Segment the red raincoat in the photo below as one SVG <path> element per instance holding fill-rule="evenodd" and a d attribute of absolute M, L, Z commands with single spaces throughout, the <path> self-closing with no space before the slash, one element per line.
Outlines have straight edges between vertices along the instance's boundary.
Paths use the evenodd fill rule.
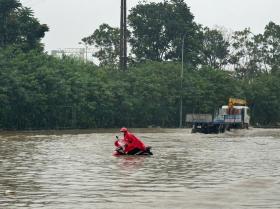
<path fill-rule="evenodd" d="M 118 146 L 122 146 L 126 149 L 124 149 L 125 153 L 127 153 L 135 149 L 136 148 L 141 149 L 139 150 L 145 151 L 146 147 L 144 143 L 139 139 L 131 133 L 127 131 L 127 132 L 124 133 L 124 139 L 117 141 L 116 141 L 115 145 Z"/>

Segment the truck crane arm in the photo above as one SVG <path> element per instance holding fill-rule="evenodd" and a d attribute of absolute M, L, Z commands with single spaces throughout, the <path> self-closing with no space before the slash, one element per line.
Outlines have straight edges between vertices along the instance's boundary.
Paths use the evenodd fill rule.
<path fill-rule="evenodd" d="M 229 98 L 229 100 L 228 104 L 229 108 L 233 108 L 234 105 L 242 105 L 246 106 L 247 104 L 246 100 L 233 98 Z"/>

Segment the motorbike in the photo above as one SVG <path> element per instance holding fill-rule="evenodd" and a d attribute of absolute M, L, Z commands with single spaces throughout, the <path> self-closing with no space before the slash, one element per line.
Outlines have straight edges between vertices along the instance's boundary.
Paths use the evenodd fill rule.
<path fill-rule="evenodd" d="M 129 153 L 125 153 L 124 151 L 124 147 L 125 145 L 121 142 L 119 142 L 119 139 L 116 135 L 117 141 L 115 143 L 116 148 L 114 152 L 113 153 L 114 156 L 120 156 L 124 155 L 133 156 L 146 156 L 153 155 L 153 153 L 151 151 L 152 147 L 151 146 L 147 146 L 145 150 L 144 151 L 139 149 L 136 149 Z"/>

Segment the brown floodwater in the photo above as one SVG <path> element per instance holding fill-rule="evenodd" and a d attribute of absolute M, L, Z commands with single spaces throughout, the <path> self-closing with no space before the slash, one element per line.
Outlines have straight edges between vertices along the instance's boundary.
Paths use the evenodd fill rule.
<path fill-rule="evenodd" d="M 191 134 L 189 129 L 137 129 L 136 133 L 145 143 L 153 147 L 154 156 L 146 157 L 116 157 L 112 156 L 114 137 L 119 132 L 112 130 L 100 130 L 96 132 L 86 131 L 21 133 L 17 132 L 0 133 L 0 209 L 27 208 L 68 209 L 72 208 L 87 209 L 109 209 L 114 208 L 153 209 L 157 208 L 168 209 L 184 208 L 201 209 L 276 208 L 280 208 L 280 130 L 272 129 L 256 129 L 236 131 L 218 135 Z"/>

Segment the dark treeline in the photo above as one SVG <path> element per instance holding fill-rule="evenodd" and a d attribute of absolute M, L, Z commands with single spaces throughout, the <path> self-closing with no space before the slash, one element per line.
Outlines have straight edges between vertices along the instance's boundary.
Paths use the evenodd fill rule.
<path fill-rule="evenodd" d="M 131 50 L 128 72 L 118 71 L 119 29 L 103 24 L 91 35 L 82 39 L 86 44 L 92 45 L 99 50 L 92 56 L 99 58 L 100 66 L 69 57 L 57 58 L 45 54 L 40 41 L 48 30 L 47 26 L 39 23 L 33 15 L 31 10 L 23 6 L 16 0 L 0 0 L 0 129 L 44 129 L 67 128 L 98 128 L 127 126 L 132 127 L 146 127 L 150 125 L 165 127 L 177 127 L 179 123 L 179 104 L 181 94 L 183 98 L 183 114 L 192 112 L 211 113 L 220 106 L 226 104 L 229 97 L 246 98 L 250 104 L 254 123 L 265 125 L 276 125 L 280 120 L 280 72 L 279 68 L 280 56 L 280 26 L 272 22 L 268 23 L 263 34 L 254 35 L 249 29 L 230 33 L 220 29 L 210 29 L 195 23 L 189 8 L 182 0 L 172 0 L 159 3 L 140 3 L 130 11 L 129 20 L 130 31 L 128 33 Z M 184 48 L 184 68 L 183 87 L 181 90 L 181 52 L 183 36 L 185 41 Z"/>

